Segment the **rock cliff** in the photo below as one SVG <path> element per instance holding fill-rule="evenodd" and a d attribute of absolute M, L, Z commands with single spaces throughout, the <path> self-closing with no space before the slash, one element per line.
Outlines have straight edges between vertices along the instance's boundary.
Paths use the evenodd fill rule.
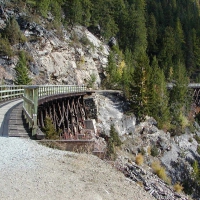
<path fill-rule="evenodd" d="M 63 26 L 60 35 L 57 30 L 48 30 L 45 28 L 50 22 L 43 20 L 40 25 L 34 22 L 29 22 L 26 18 L 26 13 L 20 13 L 15 10 L 6 9 L 1 8 L 0 17 L 0 28 L 4 29 L 7 20 L 10 16 L 15 17 L 20 27 L 21 31 L 26 38 L 26 42 L 17 44 L 11 47 L 16 52 L 19 50 L 25 50 L 29 56 L 30 60 L 29 64 L 30 76 L 33 80 L 32 84 L 70 84 L 87 85 L 90 87 L 98 88 L 101 83 L 101 79 L 104 75 L 108 60 L 107 58 L 109 54 L 109 46 L 102 42 L 84 27 L 78 26 L 74 27 L 71 29 L 65 29 Z M 0 78 L 6 83 L 12 83 L 15 77 L 14 67 L 15 67 L 18 59 L 16 55 L 10 58 L 1 55 L 0 60 L 0 68 L 1 72 Z"/>

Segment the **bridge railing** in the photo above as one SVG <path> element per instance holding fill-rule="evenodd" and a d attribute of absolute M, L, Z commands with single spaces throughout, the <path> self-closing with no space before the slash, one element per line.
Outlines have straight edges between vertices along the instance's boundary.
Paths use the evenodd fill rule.
<path fill-rule="evenodd" d="M 46 96 L 58 94 L 69 93 L 74 93 L 86 91 L 86 87 L 85 86 L 65 85 L 49 85 L 41 86 L 38 85 L 34 86 L 25 86 L 24 89 L 24 95 L 23 100 L 24 98 L 23 109 L 24 115 L 27 122 L 28 124 L 29 122 L 29 128 L 32 128 L 32 136 L 36 135 L 37 127 L 37 117 L 38 103 L 38 99 L 43 97 Z"/>
<path fill-rule="evenodd" d="M 22 97 L 24 93 L 24 85 L 0 85 L 0 101 L 10 100 L 15 98 Z"/>
<path fill-rule="evenodd" d="M 68 93 L 81 92 L 86 90 L 86 86 L 82 86 L 70 85 L 46 85 L 44 86 L 39 86 L 39 98 L 46 96 L 57 94 Z"/>

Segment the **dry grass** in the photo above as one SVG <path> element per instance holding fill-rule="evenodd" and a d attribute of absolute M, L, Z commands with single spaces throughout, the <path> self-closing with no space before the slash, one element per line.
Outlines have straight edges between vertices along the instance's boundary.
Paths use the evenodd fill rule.
<path fill-rule="evenodd" d="M 177 183 L 173 186 L 174 190 L 178 193 L 182 192 L 183 188 L 184 189 L 182 185 L 178 182 L 179 183 Z"/>
<path fill-rule="evenodd" d="M 161 166 L 159 161 L 155 161 L 153 162 L 152 162 L 151 166 L 153 170 L 157 175 L 157 176 L 167 183 L 170 184 L 171 184 L 171 180 L 170 179 L 167 175 L 164 167 Z"/>
<path fill-rule="evenodd" d="M 151 155 L 151 147 L 150 145 L 147 149 L 148 156 L 149 155 Z"/>
<path fill-rule="evenodd" d="M 142 165 L 144 161 L 144 158 L 142 154 L 138 154 L 135 159 L 136 164 L 138 165 Z"/>

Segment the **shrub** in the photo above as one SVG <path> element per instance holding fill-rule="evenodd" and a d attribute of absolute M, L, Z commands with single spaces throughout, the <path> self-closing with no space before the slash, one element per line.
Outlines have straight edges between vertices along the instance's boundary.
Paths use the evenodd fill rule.
<path fill-rule="evenodd" d="M 200 143 L 200 137 L 197 135 L 195 135 L 194 138 L 197 142 L 199 145 Z"/>
<path fill-rule="evenodd" d="M 116 152 L 114 144 L 112 138 L 110 138 L 108 139 L 107 148 L 107 158 L 111 160 L 115 160 L 116 158 Z"/>
<path fill-rule="evenodd" d="M 115 160 L 116 158 L 116 148 L 114 147 L 119 146 L 122 144 L 122 143 L 117 132 L 114 127 L 114 125 L 111 125 L 110 130 L 110 138 L 108 139 L 107 148 L 107 158 L 111 160 Z"/>
<path fill-rule="evenodd" d="M 95 74 L 91 74 L 89 81 L 88 79 L 88 83 L 87 87 L 89 88 L 93 88 L 94 84 L 96 80 L 96 75 Z"/>
<path fill-rule="evenodd" d="M 159 155 L 159 151 L 157 147 L 154 145 L 151 147 L 151 154 L 154 158 L 155 157 Z"/>
<path fill-rule="evenodd" d="M 52 122 L 51 118 L 48 116 L 46 117 L 44 123 L 45 121 L 45 128 L 43 129 L 43 133 L 44 132 L 47 139 L 57 139 L 59 138 L 59 134 L 56 130 L 53 123 Z"/>
<path fill-rule="evenodd" d="M 142 154 L 138 154 L 135 159 L 136 164 L 138 165 L 142 165 L 144 161 L 144 158 Z"/>
<path fill-rule="evenodd" d="M 16 77 L 14 81 L 15 84 L 18 85 L 25 85 L 30 84 L 32 80 L 30 79 L 28 75 L 27 62 L 26 58 L 25 53 L 24 51 L 21 51 L 19 55 L 19 59 L 17 64 L 15 68 L 14 68 L 16 73 Z"/>
<path fill-rule="evenodd" d="M 173 187 L 175 191 L 179 193 L 182 192 L 183 188 L 184 189 L 182 185 L 178 182 L 179 183 L 176 183 Z"/>
<path fill-rule="evenodd" d="M 122 143 L 116 130 L 115 131 L 114 125 L 111 125 L 110 128 L 110 136 L 112 139 L 115 146 L 121 146 Z"/>
<path fill-rule="evenodd" d="M 197 152 L 200 156 L 200 145 L 198 145 L 197 148 Z"/>
<path fill-rule="evenodd" d="M 193 167 L 193 171 L 192 176 L 196 182 L 196 183 L 200 185 L 200 169 L 197 161 L 195 160 L 192 166 Z"/>
<path fill-rule="evenodd" d="M 3 32 L 3 37 L 5 38 L 7 37 L 11 45 L 12 45 L 22 42 L 22 43 L 26 41 L 26 37 L 21 33 L 20 28 L 17 21 L 16 22 L 15 18 L 11 18 L 8 22 Z"/>
<path fill-rule="evenodd" d="M 159 161 L 156 161 L 152 163 L 151 166 L 155 174 L 157 174 L 157 176 L 167 183 L 170 184 L 171 182 L 170 178 L 168 177 L 166 173 L 165 168 L 161 166 Z"/>
<path fill-rule="evenodd" d="M 192 140 L 194 139 L 190 138 L 187 140 L 191 143 L 194 141 Z"/>
<path fill-rule="evenodd" d="M 143 155 L 147 154 L 146 153 L 145 149 L 143 147 L 140 149 L 140 153 Z"/>
<path fill-rule="evenodd" d="M 151 155 L 151 147 L 150 145 L 147 149 L 148 156 L 149 155 Z"/>
<path fill-rule="evenodd" d="M 12 57 L 13 56 L 13 52 L 11 48 L 11 46 L 7 38 L 1 38 L 1 35 L 0 37 L 0 54 L 1 56 L 5 56 Z"/>

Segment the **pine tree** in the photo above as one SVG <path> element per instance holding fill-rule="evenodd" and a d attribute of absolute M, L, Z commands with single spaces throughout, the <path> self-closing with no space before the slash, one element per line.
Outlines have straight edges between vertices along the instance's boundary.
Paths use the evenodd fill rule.
<path fill-rule="evenodd" d="M 149 114 L 149 88 L 149 77 L 150 73 L 149 61 L 147 55 L 144 53 L 138 57 L 137 62 L 135 67 L 134 72 L 132 76 L 132 81 L 130 84 L 130 92 L 132 108 L 133 108 L 134 112 L 139 119 L 143 119 L 145 116 Z"/>
<path fill-rule="evenodd" d="M 8 38 L 9 41 L 11 45 L 18 44 L 16 43 L 24 42 L 26 40 L 24 36 L 22 34 L 20 30 L 20 28 L 18 24 L 18 23 L 15 18 L 11 18 L 7 23 L 7 24 L 4 30 L 3 29 L 3 34 L 2 34 L 4 38 Z"/>
<path fill-rule="evenodd" d="M 36 5 L 40 13 L 41 13 L 43 17 L 47 17 L 47 13 L 48 13 L 51 0 L 37 0 L 36 3 Z"/>
<path fill-rule="evenodd" d="M 14 68 L 16 73 L 16 77 L 14 83 L 17 85 L 27 85 L 31 83 L 31 80 L 28 75 L 27 62 L 26 57 L 24 51 L 21 51 L 19 55 L 19 60 L 15 68 Z"/>
<path fill-rule="evenodd" d="M 169 103 L 171 112 L 172 119 L 172 123 L 179 129 L 181 129 L 180 131 L 188 125 L 187 122 L 186 117 L 189 110 L 190 109 L 191 101 L 190 95 L 188 87 L 189 80 L 187 76 L 185 65 L 179 62 L 176 69 L 175 70 L 173 80 L 174 78 L 174 85 L 170 92 L 170 99 Z"/>
<path fill-rule="evenodd" d="M 173 59 L 174 54 L 175 56 L 175 40 L 174 31 L 172 27 L 167 27 L 165 30 L 165 34 L 164 34 L 162 42 L 162 47 L 159 56 L 159 60 L 163 70 L 164 70 L 165 75 L 168 80 L 171 81 L 171 78 L 172 74 L 170 73 L 174 66 Z"/>
<path fill-rule="evenodd" d="M 169 112 L 168 103 L 169 99 L 166 85 L 165 78 L 163 71 L 159 68 L 158 63 L 158 62 L 155 56 L 154 56 L 151 67 L 152 67 L 150 78 L 150 84 L 149 95 L 150 101 L 149 105 L 150 115 L 154 117 L 158 123 L 158 126 L 161 128 L 168 128 L 170 120 L 170 116 Z"/>

